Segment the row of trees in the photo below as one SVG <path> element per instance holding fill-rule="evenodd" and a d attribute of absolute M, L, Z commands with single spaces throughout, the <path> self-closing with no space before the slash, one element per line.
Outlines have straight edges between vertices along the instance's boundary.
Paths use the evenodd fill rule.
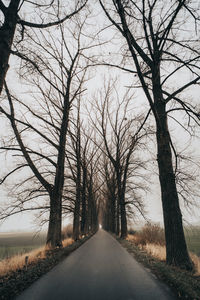
<path fill-rule="evenodd" d="M 20 170 L 29 175 L 17 184 L 18 201 L 8 214 L 12 214 L 26 209 L 35 209 L 33 201 L 39 202 L 37 209 L 49 208 L 50 212 L 47 239 L 47 243 L 53 247 L 61 247 L 61 232 L 63 197 L 69 202 L 70 194 L 75 195 L 76 199 L 73 204 L 74 218 L 74 239 L 79 238 L 80 200 L 81 195 L 82 173 L 80 135 L 80 121 L 77 121 L 75 133 L 69 129 L 69 119 L 73 123 L 73 117 L 72 108 L 76 106 L 84 92 L 84 84 L 87 79 L 87 60 L 85 53 L 93 44 L 82 42 L 82 33 L 87 14 L 87 11 L 83 16 L 78 16 L 78 12 L 84 5 L 70 14 L 68 27 L 62 24 L 67 17 L 54 23 L 58 27 L 50 31 L 36 30 L 31 29 L 23 34 L 29 43 L 14 43 L 15 49 L 12 53 L 21 59 L 20 77 L 31 87 L 26 93 L 26 99 L 21 99 L 10 91 L 8 84 L 4 80 L 5 92 L 0 111 L 10 122 L 14 135 L 1 149 L 14 152 L 17 157 L 22 157 L 22 161 L 17 161 L 17 166 L 2 179 L 2 183 L 12 174 Z M 81 210 L 86 212 L 86 201 L 87 205 L 87 212 L 93 208 L 91 215 L 95 220 L 88 220 L 83 230 L 86 231 L 90 227 L 94 227 L 97 222 L 96 204 L 95 199 L 92 199 L 94 191 L 93 180 L 89 171 L 90 165 L 86 167 L 85 186 L 82 196 L 86 200 Z M 70 191 L 64 186 L 66 176 L 71 177 L 73 182 Z M 72 145 L 72 156 L 68 155 L 68 150 L 67 135 L 69 135 Z M 49 198 L 48 204 L 43 206 L 42 200 Z M 71 172 L 66 172 L 66 158 Z M 42 24 L 40 28 L 53 26 L 49 22 L 49 26 Z M 86 223 L 83 214 L 81 222 Z M 86 199 L 86 187 L 87 187 L 87 194 L 90 199 Z M 23 170 L 29 168 L 31 173 Z M 76 18 L 72 17 L 76 12 Z M 12 0 L 8 8 L 12 5 Z M 26 205 L 32 207 L 26 208 Z"/>
<path fill-rule="evenodd" d="M 109 21 L 123 37 L 129 64 L 132 58 L 133 69 L 138 77 L 138 82 L 143 90 L 155 120 L 157 148 L 157 158 L 161 191 L 165 231 L 167 259 L 167 263 L 181 266 L 187 269 L 193 268 L 190 258 L 189 258 L 183 230 L 182 217 L 179 202 L 172 156 L 172 150 L 176 158 L 176 155 L 168 126 L 168 117 L 170 113 L 178 110 L 187 115 L 189 122 L 192 120 L 199 125 L 199 114 L 194 104 L 187 102 L 184 98 L 183 91 L 200 82 L 199 66 L 199 50 L 198 39 L 195 35 L 195 27 L 198 31 L 199 12 L 197 3 L 184 0 L 174 1 L 166 4 L 156 0 L 152 1 L 125 1 L 121 0 L 105 1 L 98 0 L 106 16 Z M 180 81 L 176 85 L 172 85 L 175 75 L 179 76 L 180 72 L 185 72 L 189 74 L 187 78 L 184 82 Z M 193 19 L 193 27 L 189 32 L 185 20 Z"/>
<path fill-rule="evenodd" d="M 200 49 L 196 33 L 199 25 L 198 5 L 195 1 L 175 0 L 167 4 L 157 0 L 138 0 L 134 1 L 112 0 L 100 0 L 95 3 L 95 9 L 101 9 L 105 16 L 105 26 L 96 34 L 93 21 L 89 22 L 91 9 L 89 1 L 76 1 L 69 14 L 59 0 L 37 5 L 29 1 L 11 1 L 7 8 L 0 0 L 0 8 L 4 16 L 0 32 L 1 41 L 0 48 L 0 64 L 1 78 L 0 87 L 4 86 L 0 111 L 9 121 L 14 134 L 0 149 L 13 152 L 18 159 L 17 166 L 2 178 L 1 184 L 16 172 L 22 171 L 26 176 L 17 185 L 18 201 L 4 213 L 9 215 L 25 209 L 38 209 L 44 212 L 49 211 L 47 243 L 54 247 L 61 246 L 61 234 L 62 212 L 73 213 L 73 230 L 75 239 L 91 230 L 95 231 L 100 221 L 106 229 L 126 237 L 127 233 L 127 220 L 136 210 L 144 215 L 143 193 L 148 190 L 147 172 L 149 156 L 146 151 L 151 137 L 155 136 L 165 231 L 167 258 L 167 263 L 191 270 L 193 266 L 189 257 L 184 235 L 177 183 L 180 182 L 179 162 L 182 157 L 178 153 L 171 137 L 169 126 L 169 118 L 174 120 L 189 132 L 191 128 L 199 124 L 199 112 L 196 100 L 187 101 L 192 88 L 199 84 L 200 77 L 199 68 Z M 109 68 L 121 70 L 129 75 L 128 91 L 119 90 L 119 84 L 105 76 L 104 89 L 94 95 L 92 101 L 87 100 L 89 96 L 91 70 L 99 65 L 105 65 Z M 10 54 L 16 55 L 20 63 L 20 77 L 29 87 L 22 99 L 15 93 L 5 81 Z M 19 15 L 25 4 L 32 5 L 40 12 L 35 18 L 35 22 L 24 21 Z M 105 59 L 105 51 L 112 51 L 113 46 L 108 47 L 110 40 L 102 40 L 102 36 L 111 26 L 114 31 L 114 41 L 119 45 L 117 53 L 114 52 Z M 139 94 L 141 101 L 140 107 L 136 109 L 133 105 L 134 97 L 133 89 L 144 91 Z M 187 125 L 177 118 L 176 111 L 187 117 Z M 83 116 L 85 110 L 83 103 L 91 110 L 86 122 Z M 16 35 L 16 26 L 21 26 Z M 143 99 L 146 99 L 149 106 L 145 105 Z M 182 80 L 177 79 L 183 74 Z M 49 19 L 45 21 L 46 13 Z"/>
<path fill-rule="evenodd" d="M 143 128 L 145 123 L 148 119 L 149 113 L 145 116 L 141 113 L 133 114 L 128 111 L 135 111 L 130 102 L 135 96 L 128 90 L 121 98 L 116 90 L 117 82 L 110 82 L 105 87 L 105 91 L 101 93 L 95 104 L 96 117 L 92 120 L 92 124 L 99 136 L 100 144 L 100 149 L 103 157 L 102 166 L 103 168 L 102 173 L 104 185 L 103 192 L 105 202 L 104 227 L 118 235 L 121 231 L 121 237 L 124 238 L 127 236 L 127 214 L 134 206 L 141 214 L 144 211 L 143 202 L 140 194 L 144 192 L 147 188 L 145 184 L 145 172 L 141 172 L 146 169 L 145 154 L 142 159 L 138 152 L 144 149 L 144 142 L 151 133 L 151 128 L 147 127 Z M 114 96 L 116 109 L 112 107 Z"/>

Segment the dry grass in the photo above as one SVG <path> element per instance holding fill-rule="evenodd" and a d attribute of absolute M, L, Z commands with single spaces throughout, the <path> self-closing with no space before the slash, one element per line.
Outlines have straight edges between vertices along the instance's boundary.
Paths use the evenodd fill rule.
<path fill-rule="evenodd" d="M 140 244 L 139 241 L 138 235 L 128 235 L 127 240 L 134 243 L 149 254 L 158 259 L 161 261 L 165 261 L 166 259 L 166 247 L 163 245 L 156 244 L 150 243 L 145 243 Z M 195 266 L 196 273 L 194 274 L 198 276 L 200 275 L 200 257 L 199 257 L 193 253 L 189 252 L 190 256 Z"/>
<path fill-rule="evenodd" d="M 72 244 L 74 241 L 72 238 L 66 238 L 66 239 L 62 241 L 63 247 L 66 247 Z"/>
<path fill-rule="evenodd" d="M 143 249 L 148 253 L 154 257 L 158 258 L 159 260 L 164 261 L 166 260 L 166 251 L 165 246 L 163 246 L 156 244 L 145 244 L 147 245 L 143 246 Z"/>
<path fill-rule="evenodd" d="M 200 257 L 199 257 L 195 254 L 190 252 L 190 256 L 195 266 L 195 271 L 196 269 L 195 275 L 200 276 Z"/>
<path fill-rule="evenodd" d="M 147 243 L 150 244 L 155 244 L 164 246 L 165 244 L 165 242 L 164 229 L 159 226 L 160 225 L 155 224 L 147 223 L 142 229 L 134 234 L 134 241 L 136 245 L 146 245 Z"/>
<path fill-rule="evenodd" d="M 46 258 L 49 249 L 47 246 L 43 246 L 25 254 L 17 255 L 14 256 L 10 258 L 5 259 L 1 261 L 0 262 L 0 277 L 3 276 L 7 275 L 12 272 L 14 272 L 20 269 L 23 269 L 28 264 L 36 263 L 38 260 Z M 63 247 L 66 247 L 70 245 L 74 242 L 72 238 L 68 238 L 64 240 L 63 241 Z M 28 257 L 28 261 L 27 262 L 27 257 Z"/>
<path fill-rule="evenodd" d="M 38 260 L 46 257 L 46 247 L 42 247 L 22 255 L 16 255 L 10 258 L 5 259 L 1 261 L 0 262 L 0 276 L 4 276 L 14 271 L 16 271 L 19 269 L 21 269 L 26 266 L 25 259 L 26 261 L 26 257 L 28 257 L 28 264 L 30 264 L 37 261 Z"/>

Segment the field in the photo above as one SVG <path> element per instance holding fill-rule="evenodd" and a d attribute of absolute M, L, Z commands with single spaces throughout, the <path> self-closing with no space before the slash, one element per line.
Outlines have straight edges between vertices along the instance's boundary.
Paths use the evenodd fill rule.
<path fill-rule="evenodd" d="M 0 260 L 10 257 L 17 254 L 24 254 L 45 244 L 45 240 L 46 234 L 42 233 L 36 235 L 33 233 L 0 233 Z"/>
<path fill-rule="evenodd" d="M 185 233 L 187 244 L 189 251 L 194 253 L 200 257 L 200 227 L 198 226 L 194 226 L 196 227 L 193 227 L 185 229 Z"/>
<path fill-rule="evenodd" d="M 46 233 L 41 233 L 36 235 L 33 233 L 0 233 L 0 260 L 10 257 L 17 254 L 23 254 L 40 247 L 41 246 L 45 244 Z M 200 257 L 200 227 L 196 226 L 194 227 L 186 228 L 185 231 L 186 238 L 189 251 L 194 253 Z"/>

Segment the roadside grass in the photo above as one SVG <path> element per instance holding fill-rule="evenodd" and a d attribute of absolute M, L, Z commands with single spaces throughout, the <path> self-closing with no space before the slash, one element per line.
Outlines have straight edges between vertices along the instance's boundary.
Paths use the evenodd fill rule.
<path fill-rule="evenodd" d="M 119 242 L 140 262 L 146 267 L 150 269 L 160 279 L 168 284 L 175 292 L 179 299 L 200 299 L 200 257 L 194 253 L 190 252 L 190 256 L 195 266 L 195 273 L 184 271 L 176 267 L 169 266 L 165 264 L 166 257 L 166 253 L 164 237 L 164 230 L 157 225 L 153 224 L 146 224 L 142 230 L 133 234 L 129 234 L 126 240 L 119 239 Z M 196 253 L 199 253 L 200 248 L 198 248 L 199 242 L 195 243 L 195 238 L 196 236 L 198 241 L 200 230 L 198 230 L 190 232 L 192 231 L 187 231 L 188 249 L 193 249 L 194 243 L 195 245 Z M 191 243 L 188 241 L 192 241 Z"/>
<path fill-rule="evenodd" d="M 0 261 L 4 259 L 9 258 L 16 255 L 21 255 L 29 252 L 38 248 L 38 246 L 31 245 L 29 246 L 0 246 Z"/>
<path fill-rule="evenodd" d="M 135 257 L 138 262 L 142 264 L 147 268 L 151 270 L 157 277 L 159 279 L 166 283 L 174 292 L 180 300 L 181 299 L 196 300 L 200 299 L 200 277 L 196 276 L 190 272 L 184 271 L 178 268 L 166 265 L 164 262 L 156 258 L 149 254 L 144 250 L 141 249 L 133 243 L 133 241 L 121 239 L 117 239 L 122 245 L 122 246 L 126 248 L 129 253 Z"/>
<path fill-rule="evenodd" d="M 141 249 L 145 250 L 146 252 L 162 261 L 166 260 L 165 240 L 164 233 L 164 229 L 159 226 L 160 225 L 148 223 L 139 231 L 133 234 L 129 234 L 127 240 L 131 241 Z M 200 227 L 195 227 L 185 228 L 185 232 L 187 244 L 190 256 L 195 265 L 196 275 L 200 275 L 200 258 L 198 255 L 200 252 Z"/>
<path fill-rule="evenodd" d="M 165 261 L 166 259 L 166 249 L 164 245 L 161 245 L 153 243 L 147 243 L 142 245 L 138 243 L 137 238 L 136 236 L 128 235 L 127 240 L 133 243 L 138 246 L 139 249 L 144 250 L 149 254 L 154 257 L 160 260 L 161 261 Z M 189 252 L 190 256 L 195 266 L 195 275 L 200 276 L 200 256 L 199 258 L 196 254 Z"/>
<path fill-rule="evenodd" d="M 43 246 L 41 247 L 36 249 L 29 252 L 23 254 L 19 254 L 2 260 L 0 262 L 0 277 L 2 277 L 10 274 L 11 273 L 24 268 L 27 268 L 28 266 L 29 265 L 37 263 L 38 260 L 44 259 L 49 255 L 49 251 L 51 251 L 47 246 Z M 68 238 L 64 240 L 63 241 L 63 247 L 66 247 L 70 245 L 74 242 L 72 238 Z"/>
<path fill-rule="evenodd" d="M 3 300 L 9 299 L 13 299 L 32 284 L 35 281 L 52 269 L 56 265 L 84 243 L 94 234 L 90 234 L 74 242 L 72 238 L 68 238 L 63 241 L 63 248 L 49 249 L 45 247 L 42 247 L 31 252 L 27 254 L 21 255 L 6 259 L 0 262 L 0 268 L 1 272 L 0 279 L 0 299 Z M 26 256 L 28 256 L 28 262 L 26 266 Z"/>

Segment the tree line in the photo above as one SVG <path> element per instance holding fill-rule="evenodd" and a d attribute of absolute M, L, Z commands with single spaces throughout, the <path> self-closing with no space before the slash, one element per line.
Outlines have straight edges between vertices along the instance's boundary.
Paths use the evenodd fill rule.
<path fill-rule="evenodd" d="M 200 51 L 198 41 L 199 9 L 196 1 L 176 0 L 166 3 L 156 0 L 140 0 L 132 1 L 114 0 L 96 1 L 93 10 L 90 1 L 75 1 L 67 7 L 62 1 L 46 1 L 42 4 L 35 4 L 30 1 L 10 1 L 7 7 L 1 0 L 0 7 L 3 17 L 0 30 L 0 89 L 2 98 L 0 107 L 1 115 L 9 121 L 12 134 L 3 142 L 2 151 L 12 152 L 17 164 L 2 177 L 1 184 L 14 174 L 21 174 L 14 184 L 15 201 L 2 211 L 2 218 L 25 210 L 39 210 L 44 217 L 49 213 L 47 243 L 54 248 L 62 246 L 61 234 L 63 214 L 73 215 L 73 234 L 75 241 L 82 234 L 96 231 L 100 221 L 106 230 L 112 231 L 123 238 L 127 236 L 128 220 L 137 212 L 145 216 L 144 192 L 148 192 L 150 179 L 148 177 L 152 139 L 156 144 L 158 172 L 161 192 L 166 243 L 167 263 L 191 270 L 193 266 L 189 256 L 185 239 L 179 197 L 189 201 L 187 186 L 180 176 L 183 157 L 178 151 L 171 134 L 170 124 L 171 119 L 191 135 L 199 124 L 199 106 L 192 89 L 199 86 L 200 75 L 199 70 Z M 9 61 L 12 55 L 20 66 L 16 70 L 25 86 L 25 94 L 16 93 L 14 85 L 9 84 Z M 91 79 L 103 67 L 111 73 L 111 78 L 106 74 L 99 90 L 89 94 Z M 122 73 L 121 77 L 128 78 L 128 84 L 125 89 L 115 79 L 115 69 Z M 96 10 L 101 18 L 101 27 L 96 29 L 91 16 Z M 23 11 L 37 11 L 33 19 L 23 20 Z M 113 40 L 104 33 L 112 28 Z M 134 99 L 140 97 L 139 107 L 134 107 Z M 140 91 L 139 97 L 135 95 L 135 89 Z M 183 76 L 183 80 L 178 80 L 178 76 Z"/>

